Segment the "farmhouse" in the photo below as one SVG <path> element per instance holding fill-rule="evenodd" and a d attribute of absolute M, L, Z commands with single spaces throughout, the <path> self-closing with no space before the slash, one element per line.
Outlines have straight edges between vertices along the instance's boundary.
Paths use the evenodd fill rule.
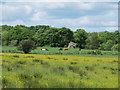
<path fill-rule="evenodd" d="M 76 47 L 76 43 L 70 41 L 69 46 L 68 44 L 68 48 L 75 48 Z"/>

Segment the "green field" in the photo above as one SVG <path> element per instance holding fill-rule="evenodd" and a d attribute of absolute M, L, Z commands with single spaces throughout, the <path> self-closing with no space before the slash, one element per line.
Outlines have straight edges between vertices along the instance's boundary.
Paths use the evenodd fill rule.
<path fill-rule="evenodd" d="M 28 54 L 23 54 L 7 53 L 3 53 L 1 54 L 2 58 L 2 67 L 3 73 L 2 71 L 3 79 L 2 77 L 3 88 L 117 88 L 118 86 L 118 71 L 120 71 L 118 68 L 118 58 L 113 57 L 109 58 L 97 57 L 81 57 L 77 56 L 53 55 L 48 55 Z"/>
<path fill-rule="evenodd" d="M 118 67 L 118 52 L 108 51 L 99 51 L 102 53 L 98 54 L 92 54 L 89 52 L 96 51 L 98 50 L 87 50 L 83 49 L 80 51 L 78 51 L 78 48 L 70 49 L 66 51 L 61 51 L 57 50 L 60 48 L 56 47 L 38 47 L 34 50 L 31 51 L 30 54 L 25 54 L 21 51 L 18 51 L 16 47 L 4 46 L 2 48 L 2 52 L 0 56 L 2 56 L 2 64 L 1 62 L 2 70 L 2 80 L 3 86 L 1 87 L 6 88 L 117 88 L 118 86 L 118 71 L 120 71 Z M 42 48 L 46 48 L 50 51 L 41 51 Z"/>
<path fill-rule="evenodd" d="M 78 51 L 78 48 L 68 49 L 70 50 L 65 51 L 61 51 L 57 50 L 61 47 L 37 47 L 36 49 L 31 51 L 30 54 L 35 54 L 50 55 L 68 55 L 77 56 L 81 56 L 96 57 L 118 57 L 118 51 L 100 51 L 102 55 L 98 54 L 97 55 L 95 54 L 89 54 L 89 52 L 96 51 L 98 50 L 91 50 L 81 49 L 81 51 Z M 17 47 L 3 46 L 2 49 L 3 53 L 24 53 L 22 51 L 18 51 L 17 48 Z M 43 48 L 46 48 L 50 51 L 40 51 L 42 50 L 39 50 Z"/>

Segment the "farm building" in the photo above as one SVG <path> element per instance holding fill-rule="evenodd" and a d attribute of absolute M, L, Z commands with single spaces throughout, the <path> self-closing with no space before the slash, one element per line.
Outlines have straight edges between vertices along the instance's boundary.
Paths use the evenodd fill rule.
<path fill-rule="evenodd" d="M 76 43 L 72 42 L 70 42 L 68 46 L 68 48 L 75 48 L 76 47 Z"/>

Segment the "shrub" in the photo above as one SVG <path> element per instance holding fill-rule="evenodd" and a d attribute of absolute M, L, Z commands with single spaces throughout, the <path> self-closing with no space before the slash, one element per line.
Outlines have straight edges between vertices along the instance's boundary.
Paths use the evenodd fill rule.
<path fill-rule="evenodd" d="M 68 58 L 63 58 L 63 60 L 68 60 Z"/>
<path fill-rule="evenodd" d="M 77 62 L 71 62 L 71 64 L 77 64 Z"/>
<path fill-rule="evenodd" d="M 30 39 L 26 39 L 28 40 L 23 40 L 19 43 L 18 50 L 22 50 L 25 54 L 29 53 L 30 51 L 36 48 L 35 43 L 35 42 Z"/>
<path fill-rule="evenodd" d="M 40 64 L 44 64 L 43 60 L 35 59 L 32 61 L 38 63 L 39 61 Z"/>
<path fill-rule="evenodd" d="M 72 72 L 78 73 L 79 71 L 79 67 L 77 66 L 69 66 L 69 70 L 74 71 Z"/>
<path fill-rule="evenodd" d="M 36 59 L 32 60 L 35 62 L 40 62 L 42 60 Z"/>
<path fill-rule="evenodd" d="M 94 71 L 94 67 L 92 66 L 85 66 L 86 70 L 93 71 Z"/>
<path fill-rule="evenodd" d="M 13 57 L 19 58 L 19 56 L 17 55 L 13 55 Z"/>
<path fill-rule="evenodd" d="M 42 78 L 44 76 L 40 73 L 34 73 L 33 77 L 34 75 L 34 78 Z"/>
<path fill-rule="evenodd" d="M 46 57 L 49 59 L 54 59 L 51 57 Z"/>
<path fill-rule="evenodd" d="M 18 64 L 26 64 L 26 61 L 17 61 Z"/>
<path fill-rule="evenodd" d="M 2 54 L 3 53 L 6 51 L 2 50 Z"/>
<path fill-rule="evenodd" d="M 26 58 L 34 58 L 34 56 L 26 56 Z"/>
<path fill-rule="evenodd" d="M 12 67 L 8 67 L 7 69 L 8 71 L 12 71 L 14 69 Z"/>

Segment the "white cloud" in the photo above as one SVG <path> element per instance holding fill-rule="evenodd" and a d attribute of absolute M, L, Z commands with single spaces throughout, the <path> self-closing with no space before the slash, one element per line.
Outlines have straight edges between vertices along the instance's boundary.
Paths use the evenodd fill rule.
<path fill-rule="evenodd" d="M 46 7 L 50 9 L 62 8 L 65 7 L 65 3 L 64 3 L 58 2 L 60 3 L 56 2 L 57 3 L 51 2 L 53 3 L 50 2 L 46 4 Z"/>
<path fill-rule="evenodd" d="M 115 32 L 113 31 L 117 30 L 119 29 L 116 27 L 98 27 L 100 28 L 96 27 L 84 27 L 86 28 L 82 28 L 84 29 L 88 32 L 97 32 L 106 31 Z"/>
<path fill-rule="evenodd" d="M 112 32 L 119 29 L 117 28 L 119 27 L 107 27 L 103 30 L 110 31 L 111 32 L 112 30 Z"/>
<path fill-rule="evenodd" d="M 116 13 L 112 11 L 108 11 L 110 12 L 107 12 L 103 15 L 98 15 L 88 16 L 84 16 L 76 18 L 66 18 L 54 19 L 54 17 L 50 16 L 49 16 L 44 12 L 38 12 L 33 15 L 32 20 L 32 21 L 37 22 L 43 23 L 51 25 L 58 27 L 68 27 L 74 30 L 76 30 L 76 28 L 84 28 L 86 29 L 86 27 L 90 27 L 88 28 L 87 29 L 89 32 L 91 29 L 96 31 L 99 30 L 97 31 L 102 30 L 111 30 L 113 29 L 114 31 L 114 28 L 110 28 L 110 27 L 114 27 L 112 26 L 117 26 L 117 20 Z M 104 26 L 109 27 L 108 29 L 102 26 Z"/>
<path fill-rule="evenodd" d="M 47 17 L 45 12 L 37 12 L 34 14 L 33 15 L 31 18 L 32 21 L 39 21 L 43 20 L 44 21 L 46 17 Z"/>
<path fill-rule="evenodd" d="M 102 25 L 109 26 L 117 26 L 119 24 L 117 22 L 113 21 L 108 21 L 106 22 L 102 22 L 101 21 Z"/>
<path fill-rule="evenodd" d="M 3 13 L 2 19 L 4 20 L 13 19 L 16 15 L 17 13 L 18 15 L 19 9 L 18 7 L 11 6 L 3 5 L 2 8 L 2 15 Z"/>
<path fill-rule="evenodd" d="M 111 7 L 117 9 L 118 7 L 118 5 L 116 4 L 112 5 L 111 6 Z"/>
<path fill-rule="evenodd" d="M 59 3 L 52 2 L 48 3 L 40 2 L 42 3 L 19 3 L 13 3 L 3 4 L 3 15 L 2 19 L 5 20 L 4 24 L 12 25 L 19 24 L 29 25 L 42 24 L 47 24 L 52 25 L 56 27 L 68 27 L 74 30 L 76 30 L 76 28 L 84 28 L 88 31 L 97 30 L 111 30 L 116 29 L 112 26 L 116 26 L 118 21 L 117 20 L 117 14 L 118 16 L 116 5 L 110 4 L 109 7 L 114 8 L 116 9 L 116 10 L 107 10 L 102 14 L 97 15 L 96 13 L 91 15 L 89 15 L 89 13 L 83 16 L 78 17 L 74 18 L 56 18 L 56 16 L 49 15 L 48 10 L 56 9 L 56 10 L 60 8 L 67 8 L 66 5 L 67 4 L 63 2 Z M 79 11 L 77 8 L 78 8 L 84 11 L 85 10 L 92 10 L 93 8 L 102 7 L 100 3 L 98 7 L 98 4 L 96 3 L 79 3 L 75 4 L 71 3 L 71 8 L 74 7 Z M 103 28 L 102 26 L 108 26 L 107 28 Z M 103 8 L 105 6 L 104 4 Z M 102 11 L 103 10 L 99 11 L 102 12 Z M 94 12 L 95 11 L 91 12 L 94 13 Z M 25 18 L 25 20 L 22 19 Z M 30 19 L 29 20 L 29 21 L 26 20 Z M 108 3 L 106 6 L 107 7 Z M 89 28 L 92 27 L 94 28 Z M 26 19 L 27 18 L 29 19 Z M 13 21 L 10 21 L 11 20 Z M 100 27 L 97 27 L 98 26 Z"/>
<path fill-rule="evenodd" d="M 118 25 L 117 22 L 118 22 L 118 18 L 117 18 L 117 11 L 110 11 L 105 13 L 105 14 L 102 15 L 84 16 L 80 18 L 83 18 L 81 19 L 82 21 L 86 21 L 84 25 L 87 25 L 89 26 L 92 25 L 92 26 L 117 26 Z M 85 18 L 85 20 L 84 19 Z M 78 20 L 79 20 L 79 19 Z M 82 19 L 83 19 L 83 20 Z"/>
<path fill-rule="evenodd" d="M 11 26 L 17 25 L 21 25 L 19 24 L 26 25 L 26 23 L 24 21 L 20 20 L 14 20 L 16 21 L 8 22 L 2 22 L 2 24 L 13 25 Z"/>
<path fill-rule="evenodd" d="M 2 5 L 0 5 L 0 12 L 1 10 L 0 16 L 0 20 L 2 20 Z"/>
<path fill-rule="evenodd" d="M 77 8 L 85 10 L 90 10 L 94 8 L 95 6 L 95 4 L 93 3 L 77 3 L 76 9 Z"/>
<path fill-rule="evenodd" d="M 30 14 L 32 12 L 32 8 L 28 5 L 26 5 L 24 6 L 26 10 L 26 14 Z"/>
<path fill-rule="evenodd" d="M 86 25 L 91 23 L 88 17 L 82 16 L 84 17 L 81 17 L 75 20 L 75 22 L 79 24 L 77 25 Z M 76 21 L 77 21 L 78 22 L 76 22 Z"/>
<path fill-rule="evenodd" d="M 10 21 L 16 20 L 22 18 L 26 18 L 28 14 L 29 15 L 31 13 L 32 9 L 30 6 L 26 5 L 16 5 L 16 3 L 12 4 L 11 2 L 11 4 L 9 3 L 7 4 L 3 4 L 2 7 L 2 20 L 12 20 Z M 14 7 L 14 5 L 15 5 L 15 6 Z"/>
<path fill-rule="evenodd" d="M 32 2 L 28 3 L 28 5 L 35 9 L 39 10 L 46 9 L 54 9 L 61 8 L 65 7 L 65 2 L 36 2 L 38 3 L 34 2 L 30 3 Z"/>
<path fill-rule="evenodd" d="M 57 19 L 52 21 L 55 22 L 57 24 L 64 24 L 62 23 L 74 26 L 83 25 L 85 25 L 91 22 L 89 20 L 87 17 L 79 17 L 81 18 L 69 19 Z"/>

